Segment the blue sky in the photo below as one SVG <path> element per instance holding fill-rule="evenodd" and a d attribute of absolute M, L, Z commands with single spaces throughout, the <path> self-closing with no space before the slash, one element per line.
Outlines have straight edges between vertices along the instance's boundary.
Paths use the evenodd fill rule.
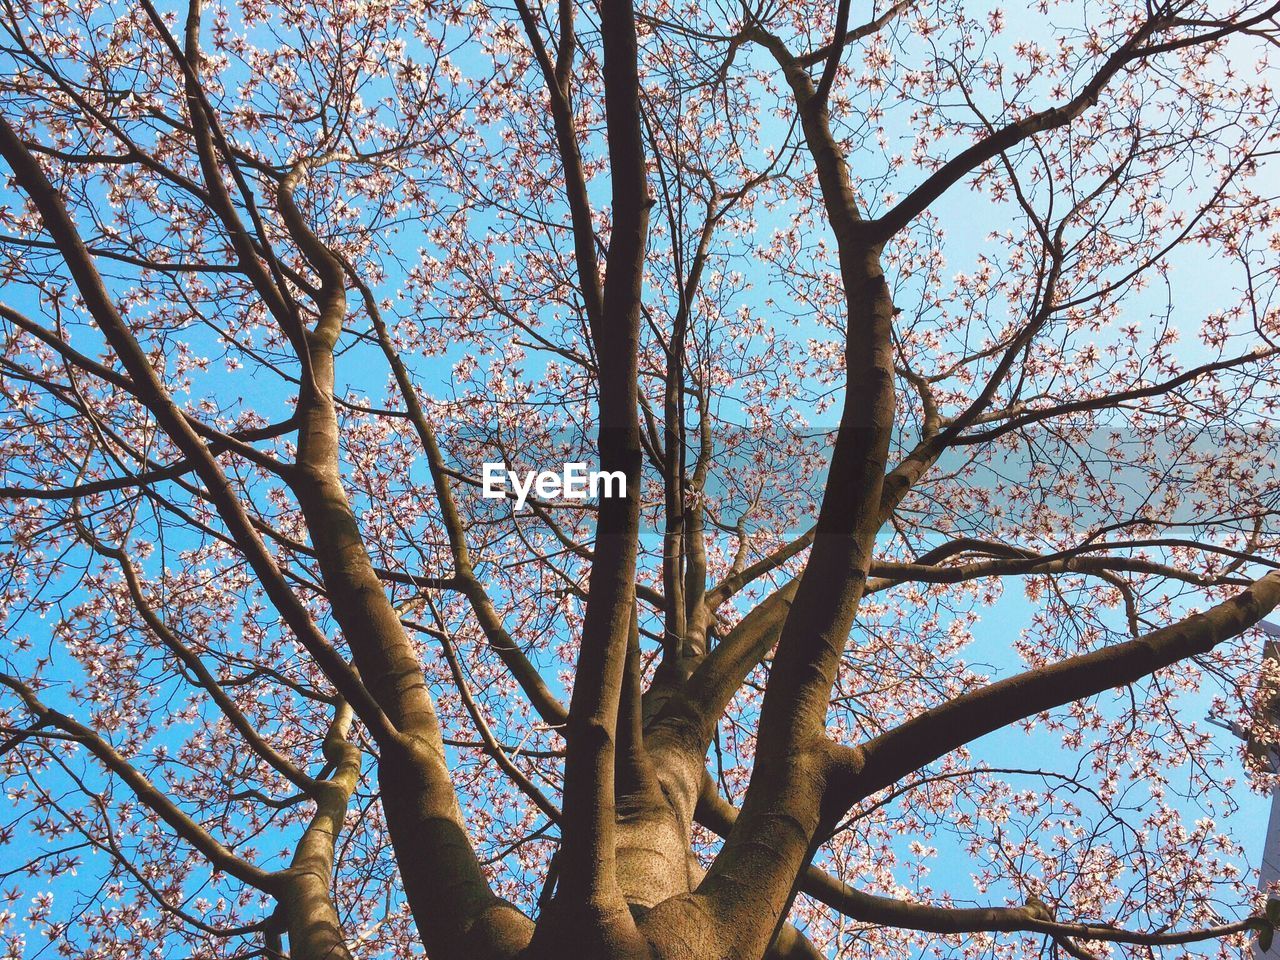
<path fill-rule="evenodd" d="M 967 660 L 991 664 L 998 673 L 1017 666 L 1009 644 L 1029 621 L 1035 607 L 1027 600 L 1016 582 L 1009 582 L 999 603 L 983 611 Z M 948 270 L 953 274 L 973 267 L 964 256 L 982 250 L 991 222 L 1007 214 L 994 210 L 987 200 L 958 187 L 935 207 L 950 233 Z M 1014 731 L 1002 731 L 975 744 L 975 755 L 1015 762 L 1034 755 L 1037 760 L 1069 763 L 1071 758 L 1044 736 L 1028 738 Z M 1232 830 L 1251 850 L 1259 849 L 1265 828 L 1268 801 L 1242 789 L 1237 798 L 1241 808 L 1232 818 Z M 218 370 L 205 382 L 243 397 L 255 406 L 280 402 L 275 383 L 264 388 L 245 373 L 228 374 Z M 1202 315 L 1222 305 L 1220 291 L 1205 283 L 1179 283 L 1179 313 L 1190 324 L 1196 324 Z M 352 385 L 380 395 L 386 373 L 370 351 L 353 351 L 341 370 Z M 462 346 L 447 355 L 416 363 L 415 372 L 430 392 L 443 394 L 448 390 L 450 365 L 466 350 Z M 933 879 L 934 885 L 964 899 L 970 889 L 969 872 L 963 858 L 950 857 L 940 861 Z M 62 877 L 53 885 L 60 902 L 93 893 L 95 870 L 87 868 L 75 875 Z M 1175 281 L 1203 270 L 1202 252 L 1191 249 L 1174 259 L 1173 274 Z M 1040 25 L 1035 15 L 1024 9 L 1008 10 L 1015 36 L 1022 20 L 1028 32 Z M 47 628 L 31 616 L 16 628 L 39 636 Z M 27 307 L 21 290 L 3 293 L 19 308 Z M 777 224 L 763 217 L 758 229 L 763 240 Z M 1195 697 L 1185 703 L 1188 716 L 1203 712 Z M 390 292 L 403 279 L 392 274 L 380 292 Z M 830 336 L 830 331 L 801 328 L 797 335 Z M 602 181 L 592 189 L 597 202 L 603 202 L 606 186 Z M 6 857 L 25 852 L 21 843 L 7 848 Z M 763 285 L 752 295 L 762 300 L 767 291 Z M 537 363 L 527 365 L 531 376 L 537 376 Z M 75 603 L 77 596 L 73 591 L 67 602 Z M 410 245 L 419 239 L 405 234 Z"/>

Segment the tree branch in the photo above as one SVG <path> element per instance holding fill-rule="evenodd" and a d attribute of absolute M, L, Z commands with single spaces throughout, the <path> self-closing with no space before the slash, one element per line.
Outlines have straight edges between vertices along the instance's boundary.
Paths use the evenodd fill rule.
<path fill-rule="evenodd" d="M 1130 683 L 1188 657 L 1207 652 L 1220 643 L 1243 632 L 1280 605 L 1280 571 L 1273 571 L 1231 598 L 1201 613 L 1127 642 L 1106 647 L 999 681 L 944 703 L 859 746 L 841 749 L 828 793 L 828 802 L 842 811 L 914 770 L 981 736 L 1035 714 Z"/>

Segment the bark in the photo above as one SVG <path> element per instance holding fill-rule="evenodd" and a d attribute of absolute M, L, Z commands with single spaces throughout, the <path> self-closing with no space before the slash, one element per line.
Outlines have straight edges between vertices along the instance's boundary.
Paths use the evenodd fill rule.
<path fill-rule="evenodd" d="M 192 423 L 173 401 L 146 355 L 116 309 L 79 234 L 68 215 L 61 198 L 7 121 L 0 117 L 0 152 L 8 161 L 19 184 L 32 199 L 48 232 L 54 238 L 85 304 L 128 373 L 128 381 L 116 381 L 145 405 L 178 448 L 193 462 L 215 508 L 279 614 L 375 736 L 390 738 L 393 731 L 385 715 L 351 668 L 316 627 L 304 605 L 299 601 L 237 498 L 225 475 Z"/>
<path fill-rule="evenodd" d="M 428 952 L 441 958 L 514 954 L 528 942 L 532 924 L 517 910 L 492 894 L 466 832 L 451 781 L 439 723 L 420 662 L 372 564 L 341 480 L 339 430 L 333 398 L 334 348 L 347 312 L 342 263 L 314 235 L 292 199 L 293 188 L 307 171 L 299 165 L 281 183 L 278 200 L 287 226 L 321 279 L 318 322 L 306 336 L 311 383 L 300 396 L 297 465 L 291 481 L 313 541 L 333 615 L 345 635 L 364 683 L 395 726 L 397 735 L 383 746 L 378 772 L 385 810 L 406 893 Z"/>
<path fill-rule="evenodd" d="M 1250 628 L 1280 604 L 1280 571 L 1275 571 L 1254 582 L 1246 589 L 1209 610 L 1124 643 L 1109 646 L 1003 680 L 952 699 L 859 746 L 841 752 L 838 775 L 831 788 L 843 810 L 910 772 L 985 734 L 1054 707 L 1090 697 L 1108 689 L 1132 683 L 1164 667 L 1207 651 Z"/>
<path fill-rule="evenodd" d="M 296 849 L 279 897 L 284 921 L 288 934 L 291 960 L 351 960 L 340 920 L 334 906 L 332 895 L 335 842 L 341 830 L 349 801 L 360 777 L 361 751 L 347 740 L 352 718 L 351 710 L 342 703 L 322 746 L 325 759 L 335 768 L 332 776 L 311 789 L 317 808 Z"/>
<path fill-rule="evenodd" d="M 189 671 L 255 753 L 311 796 L 317 807 L 286 870 L 268 874 L 222 844 L 92 730 L 40 702 L 31 686 L 0 674 L 36 718 L 76 740 L 212 865 L 275 896 L 295 960 L 350 959 L 333 893 L 335 844 L 361 772 L 361 751 L 348 737 L 357 716 L 379 749 L 377 778 L 404 889 L 427 952 L 438 960 L 543 960 L 572 952 L 586 960 L 789 960 L 820 955 L 786 919 L 798 889 L 857 920 L 939 932 L 1030 931 L 1061 939 L 1105 939 L 1138 944 L 1184 943 L 1241 931 L 1259 918 L 1203 931 L 1145 934 L 1057 921 L 1038 906 L 946 910 L 864 894 L 815 870 L 809 862 L 836 819 L 872 795 L 971 740 L 1035 713 L 1129 683 L 1235 636 L 1280 604 L 1280 573 L 1273 573 L 1211 610 L 1144 636 L 1003 680 L 942 704 L 861 745 L 833 745 L 824 734 L 830 691 L 864 593 L 909 580 L 942 584 L 990 576 L 1124 571 L 1177 578 L 1178 570 L 1143 560 L 976 549 L 982 561 L 955 562 L 973 543 L 928 554 L 915 563 L 873 563 L 876 534 L 948 446 L 991 440 L 1045 418 L 1094 408 L 1092 398 L 1034 410 L 986 410 L 1021 353 L 1052 314 L 1061 246 L 1053 242 L 1041 306 L 1007 347 L 986 385 L 965 412 L 944 423 L 923 380 L 906 372 L 925 409 L 920 445 L 891 470 L 887 457 L 895 416 L 892 296 L 881 265 L 882 245 L 976 168 L 1043 131 L 1068 124 L 1092 107 L 1109 82 L 1151 54 L 1189 41 L 1154 42 L 1169 18 L 1154 15 L 1116 48 L 1070 101 L 1000 128 L 956 155 L 877 221 L 862 218 L 827 106 L 845 44 L 883 26 L 907 7 L 901 2 L 865 26 L 849 29 L 850 3 L 839 0 L 832 42 L 798 58 L 755 20 L 731 44 L 755 42 L 771 52 L 790 88 L 835 240 L 847 314 L 846 391 L 827 484 L 814 530 L 709 588 L 700 493 L 710 453 L 706 398 L 684 364 L 693 304 L 719 215 L 715 191 L 681 293 L 667 354 L 661 440 L 648 407 L 650 455 L 662 469 L 666 520 L 660 595 L 636 587 L 642 456 L 638 354 L 649 207 L 635 12 L 628 0 L 602 0 L 600 11 L 612 219 L 604 281 L 573 110 L 574 9 L 562 0 L 554 59 L 525 0 L 516 3 L 548 92 L 599 392 L 599 467 L 626 475 L 627 495 L 601 503 L 594 548 L 570 545 L 592 564 L 576 679 L 569 708 L 559 702 L 506 629 L 474 570 L 443 455 L 367 286 L 314 232 L 293 194 L 309 172 L 304 160 L 280 177 L 275 203 L 289 240 L 311 268 L 315 283 L 284 268 L 200 82 L 200 2 L 191 3 L 181 49 L 146 0 L 143 6 L 181 71 L 201 185 L 192 183 L 231 241 L 237 265 L 295 348 L 300 371 L 298 410 L 288 421 L 245 437 L 217 434 L 178 407 L 115 304 L 57 192 L 13 128 L 0 118 L 0 150 L 38 212 L 98 328 L 126 370 L 118 374 L 4 307 L 3 317 L 145 406 L 182 454 L 177 463 L 149 468 L 129 483 L 176 481 L 209 501 L 284 621 L 320 666 L 343 700 L 322 749 L 332 774 L 314 780 L 262 739 L 198 658 L 151 608 L 123 552 L 88 540 L 122 565 L 130 595 L 151 632 Z M 374 566 L 343 480 L 334 355 L 347 318 L 347 283 L 358 286 L 428 461 L 456 569 L 412 583 L 461 590 L 489 641 L 545 721 L 562 730 L 567 743 L 562 811 L 514 765 L 486 724 L 439 620 L 436 628 L 457 687 L 489 755 L 560 829 L 555 888 L 536 923 L 494 895 L 471 844 L 450 778 L 439 719 L 415 648 L 384 587 L 395 575 Z M 321 633 L 217 462 L 229 449 L 280 473 L 297 495 L 326 596 L 353 662 Z M 740 814 L 707 787 L 706 754 L 732 696 L 776 646 L 759 728 L 756 763 Z M 773 574 L 808 548 L 804 571 L 772 592 L 711 648 L 716 611 L 752 581 Z M 662 606 L 664 660 L 653 688 L 644 692 L 636 596 Z M 690 852 L 694 818 L 724 835 L 724 848 L 705 873 Z M 297 430 L 297 462 L 285 466 L 257 455 L 247 441 L 279 436 Z M 1137 401 L 1249 358 L 1205 365 L 1162 383 L 1106 398 Z M 685 407 L 698 394 L 702 443 L 690 477 Z M 96 481 L 49 497 L 72 499 L 128 486 Z M 309 330 L 295 295 L 311 297 L 317 319 Z"/>
<path fill-rule="evenodd" d="M 894 410 L 892 350 L 890 340 L 893 306 L 878 260 L 879 248 L 867 241 L 844 160 L 829 130 L 825 103 L 808 74 L 773 36 L 757 27 L 756 38 L 773 52 L 792 88 L 837 245 L 848 316 L 847 382 L 844 406 L 810 556 L 782 628 L 761 714 L 756 763 L 740 819 L 702 883 L 691 896 L 665 904 L 651 915 L 653 936 L 666 937 L 661 925 L 696 916 L 714 921 L 715 935 L 732 955 L 761 956 L 778 934 L 791 904 L 795 880 L 810 856 L 821 819 L 830 751 L 822 733 L 830 689 L 869 571 Z"/>

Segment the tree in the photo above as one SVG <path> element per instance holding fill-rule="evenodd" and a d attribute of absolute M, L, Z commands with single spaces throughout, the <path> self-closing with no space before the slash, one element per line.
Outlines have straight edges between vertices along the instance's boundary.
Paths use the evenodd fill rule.
<path fill-rule="evenodd" d="M 5 956 L 156 957 L 708 958 L 1067 954 L 1076 958 L 1236 953 L 1272 927 L 1247 865 L 1239 760 L 1265 790 L 1275 732 L 1253 704 L 1275 694 L 1250 628 L 1279 604 L 1276 450 L 1277 117 L 1271 80 L 1280 4 L 1093 0 L 1010 11 L 940 0 L 859 11 L 851 3 L 474 5 L 407 0 L 138 4 L 15 1 L 4 5 L 0 125 L 4 531 L 0 762 L 10 807 L 1 823 Z M 626 475 L 625 495 L 575 501 L 536 491 L 525 507 L 480 495 L 482 463 L 541 470 L 575 462 Z M 1204 724 L 1204 714 L 1251 729 L 1250 752 Z"/>

